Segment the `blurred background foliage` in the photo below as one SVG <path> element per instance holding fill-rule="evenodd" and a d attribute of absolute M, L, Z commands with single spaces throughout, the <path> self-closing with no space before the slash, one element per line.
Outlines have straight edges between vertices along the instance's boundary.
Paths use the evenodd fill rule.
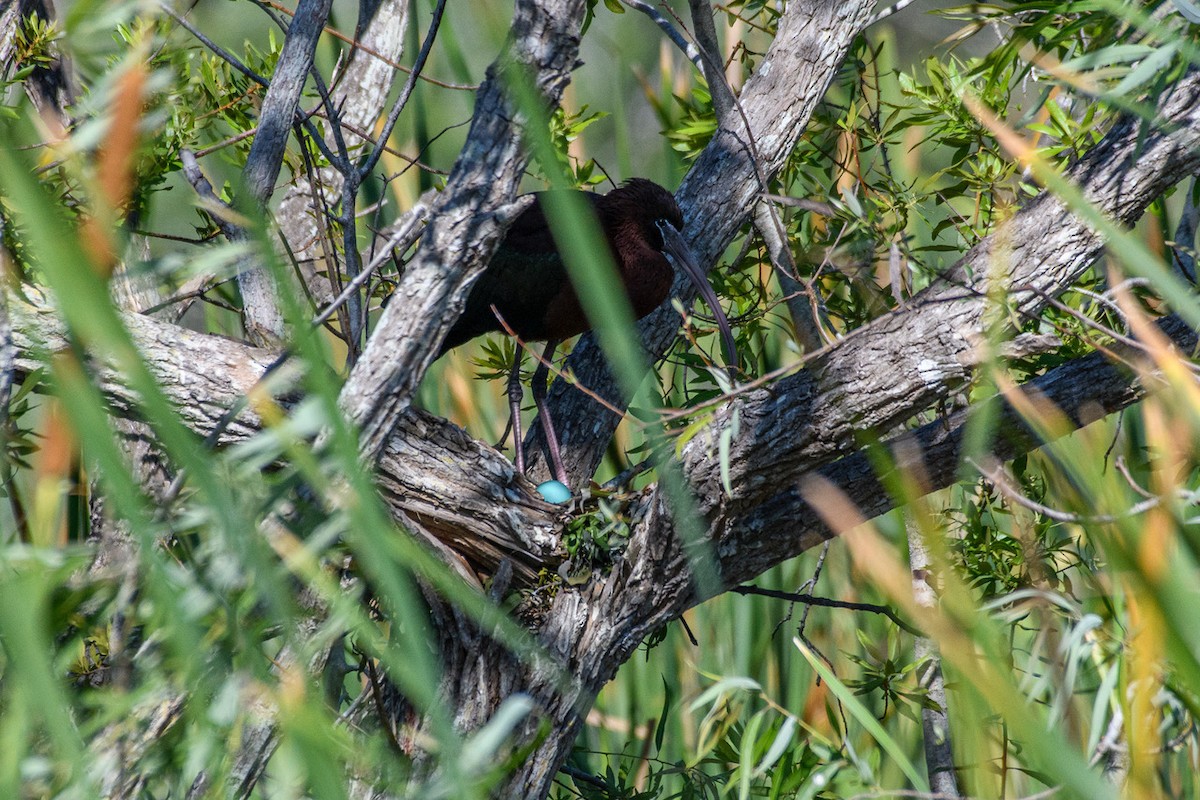
<path fill-rule="evenodd" d="M 8 405 L 0 526 L 0 796 L 95 797 L 94 765 L 125 724 L 184 689 L 205 700 L 171 712 L 181 720 L 140 756 L 141 797 L 186 797 L 201 769 L 211 777 L 205 796 L 224 796 L 237 749 L 264 697 L 280 709 L 281 745 L 254 797 L 343 797 L 346 765 L 364 775 L 405 776 L 409 764 L 386 735 L 362 722 L 377 667 L 406 676 L 405 691 L 438 720 L 434 671 L 412 575 L 440 580 L 404 536 L 363 536 L 389 527 L 335 412 L 342 348 L 334 334 L 307 340 L 300 357 L 308 401 L 250 442 L 209 454 L 166 407 L 153 405 L 153 381 L 127 352 L 127 365 L 149 397 L 144 413 L 187 474 L 168 505 L 150 508 L 117 450 L 78 349 L 25 376 Z M 890 606 L 942 646 L 959 786 L 972 797 L 1200 797 L 1200 642 L 1196 446 L 1200 430 L 1192 368 L 1161 347 L 1152 353 L 1168 382 L 1148 400 L 1009 464 L 1006 481 L 972 472 L 953 488 L 923 497 L 919 482 L 893 487 L 903 510 L 761 576 L 759 587 Z M 993 2 L 915 2 L 862 36 L 776 182 L 780 210 L 801 278 L 820 298 L 815 319 L 827 343 L 904 303 L 1039 190 L 961 99 L 968 92 L 1057 165 L 1094 146 L 1120 111 L 1145 114 L 1198 55 L 1195 30 L 1171 2 Z M 555 791 L 560 798 L 879 797 L 927 791 L 919 713 L 930 704 L 912 634 L 883 615 L 727 594 L 696 608 L 644 646 L 601 694 Z M 184 321 L 197 329 L 238 336 L 237 246 L 222 243 L 181 174 L 180 150 L 195 150 L 220 196 L 231 198 L 262 91 L 147 3 L 75 0 L 54 25 L 31 25 L 20 33 L 23 64 L 44 63 L 56 48 L 72 57 L 81 88 L 69 147 L 43 148 L 44 131 L 9 123 L 4 147 L 21 146 L 0 187 L 9 275 L 82 304 L 67 315 L 75 346 L 126 352 L 110 318 L 81 308 L 107 305 L 100 278 L 76 284 L 54 257 L 92 258 L 74 231 L 96 209 L 109 111 L 131 62 L 147 66 L 134 181 L 113 241 L 130 273 L 174 289 L 201 275 L 215 280 Z M 603 189 L 638 174 L 674 187 L 716 128 L 707 86 L 645 16 L 614 0 L 593 4 L 578 69 L 551 134 L 574 183 Z M 425 72 L 441 83 L 420 82 L 375 176 L 364 186 L 361 242 L 442 181 L 464 140 L 476 83 L 509 29 L 510 3 L 451 3 Z M 1065 346 L 1052 353 L 989 366 L 962 399 L 980 399 L 1112 340 L 1096 330 L 1129 331 L 1131 314 L 1163 311 L 1153 283 L 1125 287 L 1137 302 L 1120 305 L 1106 258 L 1041 317 L 1013 321 L 1019 331 L 1058 334 Z M 692 434 L 723 386 L 714 327 L 699 308 L 656 373 L 656 387 L 622 425 L 596 480 L 603 481 L 646 457 L 645 419 L 665 417 L 680 437 Z M 768 375 L 800 362 L 789 309 L 759 237 L 747 228 L 711 276 L 734 323 L 748 379 Z M 431 368 L 419 404 L 494 442 L 508 418 L 501 381 L 512 345 L 495 336 L 456 351 Z M 465 741 L 435 723 L 442 771 L 411 789 L 411 796 L 483 797 L 520 755 L 503 744 L 522 709 L 507 708 L 490 728 Z M 283 39 L 263 9 L 286 14 L 282 4 L 204 0 L 189 14 L 195 25 L 262 75 L 270 73 Z M 141 550 L 139 581 L 89 578 L 87 485 L 97 475 Z M 734 0 L 718 6 L 727 77 L 736 90 L 758 66 L 779 14 L 775 3 Z M 328 486 L 332 475 L 350 475 L 362 503 L 325 514 L 294 513 L 289 537 L 250 536 L 295 485 Z M 1195 241 L 1172 242 L 1191 184 L 1155 203 L 1134 234 L 1160 260 L 1194 251 Z M 920 609 L 888 587 L 908 584 L 910 540 L 928 547 L 939 604 Z M 331 610 L 318 629 L 300 634 L 296 584 L 310 588 Z M 589 527 L 572 528 L 570 547 L 619 547 L 620 520 Z M 342 555 L 373 567 L 365 590 L 320 567 Z M 328 669 L 323 688 L 303 678 L 303 666 L 331 647 L 348 666 Z M 7 79 L 5 117 L 29 120 L 20 71 Z M 316 431 L 333 428 L 341 444 L 316 460 L 301 444 Z M 332 35 L 320 43 L 317 66 L 328 75 L 345 45 Z M 352 33 L 357 4 L 338 0 L 331 26 Z M 371 288 L 376 310 L 398 277 L 392 264 Z M 431 6 L 414 1 L 408 61 Z M 305 156 L 293 141 L 283 174 L 303 172 Z M 1029 405 L 1030 422 L 1050 426 L 1053 411 Z M 38 182 L 14 180 L 21 163 L 37 167 Z M 39 222 L 21 214 L 40 203 L 51 209 Z M 534 169 L 527 188 L 545 186 Z"/>

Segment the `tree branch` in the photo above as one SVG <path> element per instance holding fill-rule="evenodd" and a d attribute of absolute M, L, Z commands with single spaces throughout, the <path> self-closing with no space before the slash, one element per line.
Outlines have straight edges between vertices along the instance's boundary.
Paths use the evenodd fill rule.
<path fill-rule="evenodd" d="M 339 110 L 337 118 L 329 120 L 330 125 L 342 125 L 351 133 L 345 137 L 346 148 L 353 154 L 363 145 L 363 139 L 353 131 L 370 131 L 384 107 L 403 47 L 409 4 L 406 0 L 383 0 L 363 33 L 361 42 L 354 48 L 331 99 L 331 105 Z M 328 304 L 335 293 L 337 263 L 331 259 L 324 260 L 325 275 L 318 275 L 318 268 L 325 253 L 321 245 L 327 239 L 325 209 L 336 205 L 341 196 L 343 177 L 335 168 L 329 167 L 317 171 L 316 187 L 305 177 L 300 177 L 286 190 L 277 217 L 280 231 L 300 264 L 310 294 L 319 307 Z M 382 148 L 385 142 L 381 137 L 378 146 Z"/>
<path fill-rule="evenodd" d="M 863 453 L 830 462 L 857 449 L 856 436 L 865 430 L 891 430 L 920 410 L 962 388 L 977 360 L 975 337 L 982 333 L 989 280 L 1038 289 L 1014 291 L 1012 301 L 1021 311 L 1035 312 L 1045 295 L 1064 288 L 1090 265 L 1102 247 L 1101 238 L 1051 195 L 1045 193 L 1028 204 L 1010 223 L 971 251 L 947 276 L 906 307 L 877 320 L 810 360 L 802 372 L 732 401 L 682 450 L 682 465 L 726 588 L 749 579 L 831 536 L 802 498 L 799 485 L 806 474 L 820 468 L 871 518 L 892 504 Z M 552 725 L 569 739 L 580 723 L 579 713 L 646 636 L 705 598 L 690 578 L 690 560 L 677 533 L 667 494 L 655 486 L 632 515 L 639 519 L 622 560 L 607 577 L 575 592 L 559 592 L 546 613 L 540 635 L 572 667 L 578 683 L 568 690 L 552 688 L 532 669 L 518 683 L 534 695 Z M 1174 182 L 1194 172 L 1200 157 L 1200 81 L 1194 72 L 1178 84 L 1161 109 L 1161 126 L 1148 134 L 1136 120 L 1121 123 L 1069 173 L 1092 203 L 1121 223 L 1131 223 Z M 1103 387 L 1107 364 L 1094 358 L 1083 373 L 1063 368 L 1035 382 L 1077 418 L 1082 401 L 1122 407 L 1137 395 L 1123 375 Z M 964 415 L 918 432 L 941 449 L 930 471 L 932 489 L 954 481 Z M 535 763 L 511 783 L 510 797 L 542 790 L 538 776 L 566 756 L 566 744 L 549 741 L 530 758 Z M 725 459 L 718 457 L 720 434 L 737 417 L 740 431 Z M 1078 382 L 1067 397 L 1055 397 L 1056 382 L 1069 372 Z M 1008 415 L 997 429 L 1019 431 L 1015 415 Z M 727 468 L 732 491 L 726 495 L 723 468 Z"/>
<path fill-rule="evenodd" d="M 289 27 L 287 36 L 260 110 L 258 130 L 242 174 L 245 184 L 258 204 L 263 207 L 274 192 L 288 137 L 293 125 L 301 91 L 312 66 L 316 45 L 329 13 L 332 0 L 300 0 Z"/>
<path fill-rule="evenodd" d="M 529 481 L 518 477 L 505 456 L 441 418 L 410 408 L 401 416 L 395 434 L 383 450 L 377 472 L 379 488 L 397 520 L 409 514 L 474 565 L 490 575 L 504 558 L 511 559 L 518 585 L 535 583 L 538 571 L 553 560 L 560 508 L 544 502 Z M 275 353 L 218 336 L 208 336 L 142 315 L 125 314 L 122 321 L 187 426 L 204 438 L 221 428 L 215 446 L 222 447 L 248 438 L 262 430 L 262 419 L 242 402 L 277 358 Z M 17 373 L 26 374 L 42 365 L 44 355 L 69 347 L 62 318 L 52 306 L 8 295 Z M 118 416 L 137 418 L 138 395 L 124 384 L 120 372 L 102 367 L 97 375 Z M 227 420 L 227 411 L 241 404 L 242 410 Z"/>
<path fill-rule="evenodd" d="M 913 635 L 920 636 L 922 632 L 905 621 L 890 606 L 835 600 L 809 594 L 767 589 L 752 585 L 743 584 L 730 587 L 728 592 L 744 596 L 760 596 L 813 606 L 866 612 L 884 615 L 900 628 Z"/>
<path fill-rule="evenodd" d="M 803 474 L 857 449 L 864 431 L 892 431 L 919 410 L 950 399 L 966 385 L 979 358 L 977 348 L 984 339 L 990 296 L 1001 295 L 1018 313 L 1033 314 L 1087 270 L 1103 248 L 1103 238 L 1050 193 L 1044 193 L 1027 204 L 1009 223 L 975 247 L 939 281 L 916 297 L 909 306 L 881 317 L 809 360 L 802 371 L 737 400 L 717 413 L 712 424 L 683 450 L 684 468 L 697 495 L 722 499 L 720 471 L 709 454 L 722 430 L 737 414 L 741 432 L 729 455 L 735 492 L 706 510 L 710 519 L 739 516 L 763 500 L 751 490 L 767 481 L 776 486 L 798 480 Z M 1067 174 L 1091 202 L 1119 224 L 1129 225 L 1140 217 L 1151 200 L 1200 167 L 1200 71 L 1192 71 L 1177 86 L 1160 111 L 1161 124 L 1147 135 L 1139 119 L 1123 120 Z"/>
<path fill-rule="evenodd" d="M 511 74 L 523 74 L 548 102 L 556 103 L 576 61 L 584 6 L 583 0 L 520 0 L 515 7 L 513 28 L 502 56 L 489 68 L 487 79 L 480 89 L 468 139 L 436 204 L 421 244 L 340 395 L 343 411 L 362 431 L 361 446 L 365 459 L 375 460 L 409 405 L 411 398 L 443 338 L 462 309 L 471 280 L 483 270 L 498 242 L 507 221 L 499 212 L 513 201 L 528 157 L 521 146 L 521 115 L 517 114 L 504 84 Z"/>
<path fill-rule="evenodd" d="M 682 466 L 707 525 L 725 585 L 734 585 L 828 537 L 798 492 L 799 480 L 817 469 L 844 489 L 869 517 L 890 506 L 864 454 L 853 455 L 862 429 L 891 430 L 937 401 L 953 398 L 971 375 L 993 281 L 1004 281 L 1016 309 L 1031 314 L 1090 265 L 1103 246 L 1101 239 L 1054 198 L 1044 195 L 1031 201 L 1006 227 L 971 251 L 947 276 L 911 302 L 809 359 L 806 370 L 733 400 L 682 451 Z M 518 583 L 555 559 L 560 511 L 532 496 L 532 487 L 502 456 L 446 422 L 410 409 L 411 392 L 449 325 L 473 274 L 483 267 L 505 223 L 503 215 L 523 167 L 518 126 L 505 104 L 499 75 L 513 59 L 532 68 L 545 95 L 556 97 L 575 58 L 581 2 L 519 2 L 508 59 L 495 64 L 481 94 L 471 135 L 412 267 L 342 395 L 343 407 L 364 429 L 364 454 L 379 459 L 380 485 L 398 518 L 411 513 L 420 525 L 485 568 L 511 556 Z M 554 724 L 557 735 L 539 743 L 501 792 L 512 798 L 544 794 L 595 694 L 647 634 L 699 601 L 665 496 L 653 488 L 638 498 L 640 516 L 624 558 L 582 587 L 561 587 L 537 626 L 542 641 L 576 678 L 569 688 L 550 676 L 558 665 L 512 663 L 484 636 L 469 637 L 439 624 L 456 723 L 471 729 L 512 692 L 527 691 L 540 705 L 529 723 L 529 743 L 542 719 Z M 793 2 L 781 24 L 782 52 L 773 47 L 742 95 L 748 118 L 755 127 L 764 163 L 754 165 L 745 142 L 723 128 L 680 191 L 699 255 L 713 263 L 762 189 L 757 173 L 770 175 L 794 145 L 793 127 L 807 116 L 801 98 L 820 95 L 849 40 L 834 37 L 835 24 L 858 30 L 837 13 L 865 17 L 868 3 L 831 12 L 826 4 Z M 1200 163 L 1200 82 L 1194 72 L 1178 84 L 1161 109 L 1165 127 L 1147 132 L 1131 121 L 1117 125 L 1069 174 L 1099 208 L 1122 223 L 1135 221 L 1151 200 Z M 189 426 L 210 432 L 233 402 L 249 393 L 273 358 L 271 353 L 130 314 L 124 319 Z M 1034 384 L 1077 419 L 1084 400 L 1119 409 L 1141 395 L 1121 370 L 1096 355 L 1057 369 Z M 43 363 L 39 353 L 64 346 L 60 320 L 52 309 L 13 300 L 9 309 L 20 370 Z M 922 448 L 933 488 L 953 481 L 967 411 L 907 435 Z M 119 413 L 133 414 L 138 400 L 113 370 L 99 374 Z M 1039 443 L 1008 415 L 999 428 L 1015 438 L 996 447 L 1001 458 Z M 727 457 L 732 491 L 725 494 L 717 443 L 736 415 L 742 429 Z M 224 442 L 252 435 L 262 423 L 247 409 L 221 435 Z M 662 311 L 642 328 L 664 346 L 676 324 Z M 1195 335 L 1171 319 L 1162 324 L 1184 346 L 1195 346 Z M 789 98 L 782 111 L 759 96 L 773 93 Z M 579 434 L 581 453 L 592 446 L 588 435 Z M 785 126 L 773 127 L 773 118 L 790 116 Z M 521 49 L 550 40 L 534 54 Z"/>
<path fill-rule="evenodd" d="M 551 716 L 560 715 L 568 733 L 579 723 L 575 716 L 645 634 L 698 600 L 684 580 L 665 581 L 661 572 L 685 574 L 686 561 L 652 493 L 645 500 L 658 515 L 639 526 L 625 558 L 608 579 L 559 593 L 542 629 L 542 638 L 579 670 L 579 684 L 569 696 L 548 690 L 551 683 L 534 671 L 506 679 L 507 692 L 536 687 Z M 481 549 L 476 537 L 489 536 L 493 554 L 511 553 L 528 525 L 540 526 L 542 544 L 554 544 L 559 510 L 533 499 L 522 503 L 498 488 L 513 478 L 508 461 L 447 422 L 410 409 L 379 467 L 384 494 L 393 507 L 428 514 L 448 526 L 437 534 L 454 546 Z M 125 322 L 191 426 L 204 434 L 225 411 L 213 399 L 235 399 L 249 391 L 272 355 L 221 337 L 205 336 L 137 315 L 128 315 Z M 752 578 L 790 552 L 800 550 L 827 537 L 795 487 L 773 494 L 760 486 L 760 502 L 741 518 L 725 520 L 727 529 L 717 544 L 728 581 Z M 1033 383 L 1044 395 L 1082 424 L 1081 410 L 1096 403 L 1109 412 L 1135 402 L 1144 391 L 1099 353 L 1063 366 Z M 963 410 L 908 435 L 923 453 L 931 490 L 955 481 L 961 438 L 969 412 Z M 40 354 L 66 346 L 57 314 L 49 307 L 32 306 L 11 299 L 18 369 L 29 370 L 42 363 Z M 888 510 L 891 503 L 866 456 L 860 453 L 821 469 L 870 517 Z M 1019 417 L 1005 407 L 997 427 L 1009 435 L 994 451 L 1001 458 L 1009 458 L 1041 443 L 1019 424 Z M 112 371 L 100 375 L 119 412 L 132 409 L 137 399 Z M 1197 346 L 1196 334 L 1176 318 L 1163 320 L 1161 327 L 1184 350 Z M 223 438 L 230 441 L 255 432 L 258 420 L 248 411 L 239 416 Z M 564 752 L 541 753 L 537 775 L 553 774 L 551 766 Z M 551 563 L 549 546 L 524 563 Z M 511 797 L 523 797 L 532 784 L 515 784 Z M 465 485 L 471 493 L 464 508 L 455 492 Z M 442 479 L 458 480 L 454 488 L 438 486 Z M 456 497 L 455 509 L 445 509 L 447 496 Z M 647 543 L 661 548 L 658 554 L 647 551 Z M 662 571 L 649 569 L 661 557 Z M 588 643 L 586 652 L 575 649 L 582 640 Z M 494 663 L 476 652 L 481 664 Z M 488 714 L 486 702 L 475 714 Z"/>
<path fill-rule="evenodd" d="M 903 335 L 905 331 L 929 330 L 936 320 L 945 326 L 981 313 L 983 299 L 947 283 L 822 353 L 806 371 L 738 400 L 718 415 L 718 427 L 739 407 L 745 434 L 732 455 L 734 495 L 708 510 L 724 527 L 723 547 L 734 554 L 743 543 L 750 552 L 765 552 L 763 561 L 743 558 L 745 578 L 802 549 L 809 543 L 792 544 L 784 551 L 762 551 L 755 536 L 802 513 L 803 505 L 794 494 L 773 495 L 767 488 L 798 479 L 808 470 L 854 450 L 853 421 L 906 418 L 928 406 L 930 393 L 915 390 L 889 353 L 898 346 L 923 353 L 931 363 L 911 370 L 922 383 L 944 374 L 933 367 L 949 363 L 947 386 L 960 386 L 970 368 L 954 356 L 966 353 L 966 330 L 953 327 L 951 335 Z M 551 557 L 554 545 L 554 509 L 533 499 L 530 484 L 517 476 L 504 458 L 447 423 L 418 412 L 405 411 L 384 453 L 383 484 L 385 495 L 455 547 L 485 545 L 471 557 L 478 566 L 496 565 L 505 553 L 517 556 L 518 580 Z M 271 360 L 267 353 L 134 316 L 126 321 L 167 383 L 188 375 L 187 385 L 168 386 L 190 425 L 206 434 L 237 397 L 244 395 Z M 1164 144 L 1163 136 L 1150 134 L 1136 162 L 1131 154 L 1139 133 L 1132 124 L 1116 128 L 1075 173 L 1104 208 L 1125 218 L 1134 218 L 1144 203 L 1196 158 L 1191 147 L 1198 127 L 1187 92 L 1195 92 L 1195 76 L 1189 76 L 1166 111 L 1175 122 L 1191 122 L 1175 131 L 1176 146 Z M 1036 245 L 1045 237 L 1028 228 L 1065 232 L 1075 241 L 1082 226 L 1056 201 L 1043 195 L 1017 216 L 1006 232 L 987 239 L 954 270 L 986 274 L 983 260 L 1007 235 Z M 1011 251 L 1013 277 L 1036 271 L 1067 280 L 1088 262 L 1088 254 L 1066 259 L 1062 242 Z M 58 323 L 49 311 L 13 303 L 17 345 L 29 365 L 38 329 L 44 345 L 52 340 Z M 705 436 L 695 439 L 685 451 L 685 465 L 699 495 L 722 497 Z M 226 443 L 253 434 L 259 421 L 245 411 L 221 438 Z M 878 513 L 879 494 L 873 486 L 862 495 L 869 513 Z M 444 497 L 466 498 L 457 509 L 446 510 Z M 1099 357 L 1086 368 L 1104 371 Z M 121 392 L 118 376 L 112 375 L 112 389 Z M 1089 234 L 1092 251 L 1099 247 L 1097 236 Z M 853 459 L 836 466 L 843 474 Z"/>
<path fill-rule="evenodd" d="M 919 634 L 914 641 L 914 657 L 919 664 L 917 673 L 919 684 L 927 693 L 927 697 L 936 707 L 921 706 L 922 737 L 926 768 L 931 790 L 948 798 L 962 798 L 954 769 L 953 742 L 947 706 L 946 686 L 939 647 L 935 639 Z M 906 521 L 906 526 L 914 600 L 918 606 L 932 609 L 938 604 L 933 585 L 936 578 L 930 571 L 932 564 L 921 528 L 910 513 Z"/>
<path fill-rule="evenodd" d="M 332 0 L 300 0 L 288 29 L 288 33 L 260 111 L 258 130 L 242 173 L 243 180 L 257 204 L 264 207 L 274 191 L 289 134 L 293 125 L 301 91 L 312 66 L 316 45 L 329 13 Z M 241 271 L 237 277 L 243 300 L 243 314 L 248 338 L 257 344 L 277 344 L 284 338 L 285 330 L 272 281 L 266 270 L 258 267 Z"/>

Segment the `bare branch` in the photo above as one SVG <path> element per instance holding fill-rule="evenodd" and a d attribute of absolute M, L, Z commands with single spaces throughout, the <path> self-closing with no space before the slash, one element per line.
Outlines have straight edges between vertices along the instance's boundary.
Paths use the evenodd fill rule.
<path fill-rule="evenodd" d="M 782 292 L 798 340 L 806 353 L 821 348 L 824 343 L 809 304 L 804 298 L 815 298 L 815 294 L 800 282 L 784 226 L 775 207 L 761 200 L 754 205 L 753 223 L 763 240 Z M 734 124 L 730 117 L 734 113 L 742 115 L 743 129 L 748 138 L 753 136 L 753 129 L 745 118 L 744 112 L 726 78 L 713 19 L 713 9 L 708 0 L 689 0 L 697 40 L 703 57 L 704 71 L 711 93 L 717 119 L 724 124 Z M 766 175 L 759 175 L 760 181 L 766 183 Z"/>
<path fill-rule="evenodd" d="M 882 605 L 834 600 L 809 594 L 766 589 L 752 585 L 743 585 L 729 587 L 728 592 L 744 596 L 760 596 L 813 606 L 868 612 L 885 616 L 906 632 L 919 636 L 921 632 L 898 616 L 892 608 Z"/>
<path fill-rule="evenodd" d="M 330 99 L 330 104 L 338 111 L 335 118 L 328 120 L 331 126 L 338 125 L 350 132 L 344 143 L 351 155 L 358 152 L 383 109 L 395 74 L 396 64 L 403 50 L 404 34 L 407 27 L 409 2 L 405 0 L 384 0 L 379 5 L 369 25 L 362 33 L 361 50 L 356 48 L 345 68 Z M 302 175 L 288 188 L 280 204 L 277 219 L 281 234 L 288 243 L 302 267 L 302 275 L 308 291 L 319 306 L 327 306 L 336 292 L 341 290 L 337 275 L 340 266 L 327 255 L 322 246 L 326 241 L 326 209 L 337 204 L 342 197 L 343 175 L 333 167 L 316 171 L 314 183 Z M 380 137 L 371 145 L 386 149 L 386 139 Z M 371 58 L 360 54 L 370 52 Z"/>
<path fill-rule="evenodd" d="M 430 52 L 442 19 L 445 7 L 445 0 L 439 0 L 434 9 L 427 34 L 403 89 L 393 106 L 379 136 L 377 145 L 359 169 L 360 179 L 369 174 L 374 168 L 383 152 L 383 146 L 390 137 L 401 112 L 409 99 Z"/>
<path fill-rule="evenodd" d="M 227 240 L 231 242 L 247 240 L 246 231 L 231 218 L 236 215 L 226 203 L 216 196 L 211 183 L 203 173 L 193 152 L 185 148 L 180 154 L 184 175 L 202 202 L 202 206 Z"/>
<path fill-rule="evenodd" d="M 506 556 L 511 559 L 519 585 L 535 581 L 538 570 L 553 560 L 560 509 L 544 502 L 529 482 L 517 476 L 510 462 L 494 449 L 467 436 L 459 427 L 432 415 L 411 408 L 401 417 L 396 434 L 381 454 L 377 478 L 382 495 L 398 519 L 410 515 L 478 567 L 491 573 Z M 223 446 L 249 438 L 262 429 L 262 420 L 244 400 L 277 361 L 276 353 L 219 336 L 207 336 L 139 314 L 126 314 L 122 320 L 187 426 L 206 439 L 219 430 L 212 445 Z M 61 316 L 51 305 L 30 302 L 8 295 L 18 375 L 38 369 L 43 354 L 69 347 Z M 117 414 L 137 418 L 139 399 L 116 370 L 102 369 L 97 375 Z M 445 498 L 455 497 L 455 504 L 446 505 Z"/>
<path fill-rule="evenodd" d="M 333 0 L 300 0 L 261 108 L 258 128 L 242 176 L 253 199 L 264 208 L 274 191 L 288 137 L 294 122 L 300 94 L 312 65 L 316 45 Z M 270 275 L 261 266 L 239 272 L 238 280 L 243 302 L 243 317 L 247 335 L 255 343 L 274 345 L 282 342 L 286 332 Z"/>
<path fill-rule="evenodd" d="M 915 1 L 913 0 L 899 0 L 888 6 L 882 8 L 871 17 L 864 26 L 864 30 L 900 12 Z"/>
<path fill-rule="evenodd" d="M 424 224 L 427 220 L 432 199 L 431 193 L 427 192 L 394 227 L 392 231 L 383 242 L 378 254 L 317 316 L 312 323 L 315 327 L 327 321 L 347 299 L 360 290 L 377 268 L 390 258 L 392 250 L 404 251 L 416 241 Z"/>
<path fill-rule="evenodd" d="M 777 211 L 764 199 L 756 204 L 754 212 L 754 224 L 766 247 L 768 255 L 781 289 L 798 342 L 806 353 L 814 352 L 825 344 L 817 320 L 817 310 L 820 306 L 819 299 L 813 287 L 806 285 L 799 280 L 796 263 L 790 248 L 790 244 Z"/>
<path fill-rule="evenodd" d="M 242 174 L 247 187 L 258 204 L 264 206 L 274 191 L 274 185 L 279 173 L 288 137 L 293 125 L 301 91 L 311 68 L 317 42 L 329 13 L 332 0 L 300 0 L 262 104 L 257 133 Z"/>
<path fill-rule="evenodd" d="M 622 0 L 625 4 L 647 15 L 687 57 L 699 69 L 704 70 L 700 52 L 668 19 L 649 3 L 639 0 Z"/>
<path fill-rule="evenodd" d="M 265 78 L 252 70 L 239 59 L 227 50 L 218 45 L 193 25 L 167 5 L 165 3 L 158 5 L 161 10 L 217 56 L 227 63 L 245 77 L 263 87 L 269 87 L 269 81 Z"/>
<path fill-rule="evenodd" d="M 698 65 L 705 77 L 710 90 L 714 109 L 719 124 L 729 125 L 732 121 L 727 117 L 735 111 L 736 97 L 726 78 L 713 18 L 713 9 L 709 0 L 689 0 L 689 7 L 695 31 L 695 37 L 700 57 Z"/>

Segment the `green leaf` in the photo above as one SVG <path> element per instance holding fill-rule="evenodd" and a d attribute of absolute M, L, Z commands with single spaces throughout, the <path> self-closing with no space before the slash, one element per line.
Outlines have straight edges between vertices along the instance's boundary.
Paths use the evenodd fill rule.
<path fill-rule="evenodd" d="M 866 729 L 892 759 L 918 791 L 929 793 L 929 786 L 924 776 L 918 771 L 905 754 L 903 748 L 883 728 L 871 713 L 858 698 L 828 667 L 823 661 L 819 658 L 797 637 L 792 640 L 796 647 L 847 710 L 850 716 Z"/>

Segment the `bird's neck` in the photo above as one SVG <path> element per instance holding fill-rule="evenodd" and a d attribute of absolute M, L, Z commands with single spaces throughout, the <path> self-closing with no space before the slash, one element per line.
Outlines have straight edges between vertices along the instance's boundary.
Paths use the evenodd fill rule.
<path fill-rule="evenodd" d="M 612 248 L 615 262 L 637 318 L 641 318 L 655 309 L 668 296 L 674 275 L 672 267 L 664 255 L 646 240 L 636 222 L 625 219 L 619 222 L 612 233 Z"/>

